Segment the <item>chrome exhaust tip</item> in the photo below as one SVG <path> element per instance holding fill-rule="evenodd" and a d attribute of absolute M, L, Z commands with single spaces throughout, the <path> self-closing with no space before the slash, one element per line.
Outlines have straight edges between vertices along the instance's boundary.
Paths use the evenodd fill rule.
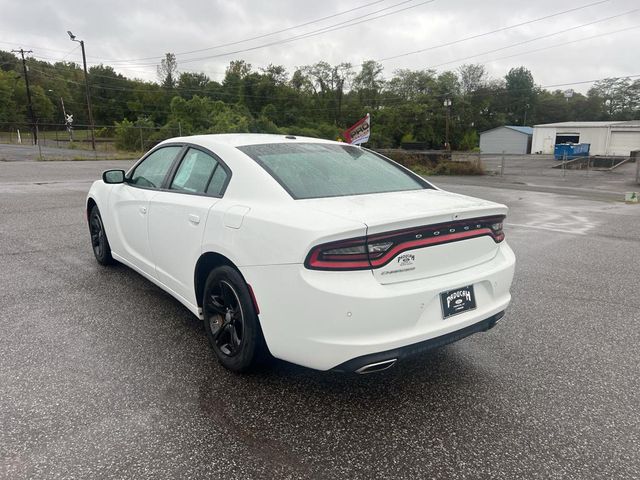
<path fill-rule="evenodd" d="M 378 372 L 391 368 L 397 361 L 397 358 L 392 359 L 365 365 L 354 371 L 359 374 L 366 374 Z"/>

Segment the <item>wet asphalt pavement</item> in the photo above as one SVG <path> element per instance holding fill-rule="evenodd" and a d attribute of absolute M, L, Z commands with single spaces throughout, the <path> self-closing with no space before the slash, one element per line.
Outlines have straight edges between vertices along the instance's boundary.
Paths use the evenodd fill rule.
<path fill-rule="evenodd" d="M 640 478 L 640 207 L 567 195 L 479 185 L 458 185 L 442 178 L 444 188 L 507 203 L 511 208 L 505 232 L 518 260 L 511 307 L 496 328 L 400 364 L 385 373 L 363 376 L 316 372 L 279 362 L 256 374 L 238 377 L 217 365 L 200 322 L 168 295 L 126 267 L 102 268 L 93 260 L 82 206 L 90 179 L 117 162 L 0 163 L 0 478 L 423 478 Z"/>

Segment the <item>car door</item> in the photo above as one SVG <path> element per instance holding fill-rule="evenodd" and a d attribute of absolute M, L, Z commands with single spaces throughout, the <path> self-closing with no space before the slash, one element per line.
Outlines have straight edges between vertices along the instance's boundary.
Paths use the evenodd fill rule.
<path fill-rule="evenodd" d="M 164 185 L 169 175 L 172 165 L 182 148 L 179 144 L 159 148 L 153 151 L 140 161 L 128 175 L 125 183 L 115 185 L 109 197 L 109 207 L 113 220 L 113 227 L 116 234 L 109 237 L 113 252 L 145 273 L 151 276 L 155 276 L 155 266 L 151 255 L 148 238 L 148 218 L 149 202 L 153 196 L 157 194 Z"/>
<path fill-rule="evenodd" d="M 201 253 L 203 236 L 209 210 L 219 201 L 230 178 L 230 172 L 227 166 L 211 153 L 191 146 L 186 151 L 171 180 L 168 189 L 154 195 L 149 204 L 149 241 L 155 264 L 157 279 L 192 304 L 196 304 L 194 288 L 194 271 L 196 263 Z"/>

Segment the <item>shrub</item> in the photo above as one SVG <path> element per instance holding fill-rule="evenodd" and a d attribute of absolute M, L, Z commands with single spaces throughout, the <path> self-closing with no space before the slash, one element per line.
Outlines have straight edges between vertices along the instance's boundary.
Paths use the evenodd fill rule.
<path fill-rule="evenodd" d="M 480 163 L 474 160 L 458 161 L 452 161 L 450 153 L 446 152 L 430 153 L 418 153 L 402 150 L 390 150 L 379 152 L 422 176 L 445 175 L 483 175 L 484 171 Z"/>
<path fill-rule="evenodd" d="M 401 139 L 401 143 L 415 142 L 415 138 L 412 133 L 407 133 L 403 135 Z"/>
<path fill-rule="evenodd" d="M 122 122 L 115 122 L 115 142 L 116 148 L 124 150 L 135 151 L 140 150 L 144 151 L 150 147 L 151 143 L 150 139 L 154 132 L 154 125 L 152 121 L 145 117 L 139 117 L 135 123 L 125 118 Z"/>
<path fill-rule="evenodd" d="M 103 128 L 99 128 L 95 129 L 95 136 L 99 138 L 110 138 L 114 136 L 114 127 L 101 127 Z"/>
<path fill-rule="evenodd" d="M 412 168 L 413 171 L 423 176 L 448 175 L 458 175 L 462 176 L 477 175 L 483 175 L 484 173 L 482 167 L 478 163 L 469 161 L 458 162 L 450 161 L 439 162 L 434 168 L 427 168 L 420 166 Z"/>
<path fill-rule="evenodd" d="M 466 151 L 473 150 L 478 146 L 479 142 L 479 138 L 476 130 L 466 131 L 463 137 L 459 144 L 460 150 Z"/>

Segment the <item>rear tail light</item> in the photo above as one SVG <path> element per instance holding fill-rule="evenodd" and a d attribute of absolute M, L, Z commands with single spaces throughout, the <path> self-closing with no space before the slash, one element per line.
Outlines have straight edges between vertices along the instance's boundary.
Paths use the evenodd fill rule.
<path fill-rule="evenodd" d="M 371 268 L 369 257 L 371 251 L 368 247 L 365 236 L 359 238 L 319 245 L 312 249 L 305 262 L 305 266 L 310 269 L 327 270 L 358 270 Z M 385 254 L 383 252 L 375 251 L 373 255 Z M 374 244 L 370 247 L 375 249 L 380 248 Z"/>
<path fill-rule="evenodd" d="M 365 237 L 361 237 L 318 245 L 310 251 L 305 261 L 305 266 L 310 269 L 321 270 L 359 270 L 383 267 L 401 252 L 483 236 L 491 236 L 496 243 L 504 241 L 503 223 L 505 216 L 495 216 L 459 221 L 406 229 Z"/>
<path fill-rule="evenodd" d="M 493 237 L 497 244 L 498 243 L 505 239 L 504 238 L 505 236 L 503 230 L 503 223 L 504 217 L 498 222 L 492 223 L 490 227 L 493 233 L 492 234 Z"/>

